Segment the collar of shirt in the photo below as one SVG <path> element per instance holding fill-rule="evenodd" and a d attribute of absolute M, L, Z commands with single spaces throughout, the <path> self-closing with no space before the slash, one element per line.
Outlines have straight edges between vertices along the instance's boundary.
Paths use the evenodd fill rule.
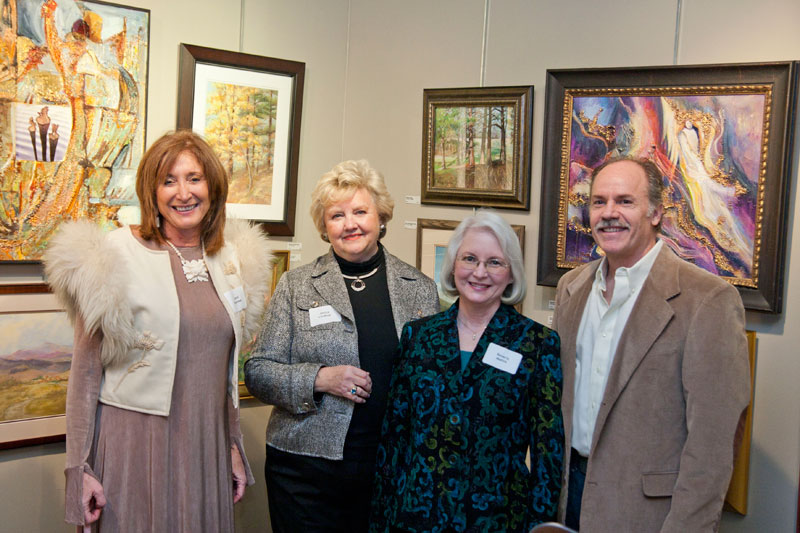
<path fill-rule="evenodd" d="M 615 289 L 611 304 L 612 306 L 617 299 L 617 295 L 623 291 L 617 291 L 616 287 L 621 277 L 627 279 L 627 285 L 632 294 L 639 291 L 643 285 L 663 245 L 662 241 L 658 239 L 655 245 L 640 259 L 632 267 L 619 267 L 615 273 Z M 599 290 L 602 296 L 606 289 L 606 273 L 607 258 L 604 256 L 595 274 L 595 278 L 592 289 L 593 292 Z M 627 299 L 628 294 L 619 294 L 620 297 Z"/>
<path fill-rule="evenodd" d="M 618 268 L 615 273 L 613 294 L 611 302 L 607 302 L 603 294 L 606 288 L 605 259 L 599 265 L 580 323 L 576 343 L 575 396 L 573 412 L 572 447 L 585 456 L 589 456 L 597 415 L 601 406 L 607 381 L 622 333 L 640 292 L 663 245 L 661 240 L 633 266 Z"/>

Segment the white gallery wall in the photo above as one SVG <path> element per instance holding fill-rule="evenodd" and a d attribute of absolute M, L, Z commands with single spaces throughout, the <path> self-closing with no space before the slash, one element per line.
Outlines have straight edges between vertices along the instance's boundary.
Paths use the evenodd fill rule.
<path fill-rule="evenodd" d="M 459 220 L 473 211 L 468 208 L 412 205 L 404 202 L 405 195 L 420 195 L 423 88 L 535 84 L 531 212 L 501 211 L 509 222 L 526 226 L 525 251 L 529 291 L 524 307 L 525 314 L 547 324 L 554 288 L 535 286 L 541 180 L 545 81 L 546 69 L 769 61 L 800 59 L 800 2 L 793 0 L 544 0 L 131 0 L 126 3 L 152 11 L 147 136 L 149 142 L 174 127 L 176 118 L 178 46 L 181 42 L 306 62 L 306 73 L 301 135 L 296 237 L 274 239 L 276 249 L 285 249 L 288 242 L 300 243 L 299 264 L 308 262 L 326 250 L 308 216 L 310 190 L 320 175 L 342 159 L 366 158 L 384 174 L 397 206 L 384 243 L 395 255 L 414 264 L 416 231 L 404 228 L 404 222 L 424 218 Z M 800 342 L 800 248 L 791 246 L 796 229 L 798 147 L 795 148 L 789 197 L 784 313 L 778 316 L 748 312 L 748 328 L 757 331 L 758 342 L 748 516 L 723 514 L 723 532 L 795 531 L 800 470 Z M 71 531 L 62 521 L 64 444 L 54 444 L 0 451 L 0 531 Z M 250 399 L 242 408 L 242 423 L 248 455 L 258 481 L 237 507 L 237 531 L 268 531 L 263 475 L 264 433 L 269 409 Z M 37 278 L 36 267 L 0 265 L 0 283 Z M 0 295 L 0 310 L 14 310 L 31 297 Z"/>

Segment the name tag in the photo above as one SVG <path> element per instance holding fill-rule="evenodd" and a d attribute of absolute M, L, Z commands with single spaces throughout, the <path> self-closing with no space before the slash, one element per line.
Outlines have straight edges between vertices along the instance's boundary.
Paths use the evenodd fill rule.
<path fill-rule="evenodd" d="M 247 307 L 245 294 L 242 286 L 239 286 L 224 293 L 225 298 L 227 299 L 233 309 L 234 312 L 238 312 L 243 310 Z"/>
<path fill-rule="evenodd" d="M 332 322 L 341 322 L 342 318 L 338 311 L 335 310 L 331 305 L 318 307 L 309 309 L 310 325 L 313 327 Z"/>
<path fill-rule="evenodd" d="M 518 368 L 522 358 L 521 354 L 500 346 L 494 343 L 490 343 L 482 360 L 482 362 L 503 371 L 507 372 L 511 374 L 515 374 Z"/>

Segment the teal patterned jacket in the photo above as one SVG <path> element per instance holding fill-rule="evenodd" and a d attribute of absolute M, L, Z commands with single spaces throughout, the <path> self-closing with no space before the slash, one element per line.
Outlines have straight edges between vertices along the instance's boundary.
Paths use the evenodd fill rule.
<path fill-rule="evenodd" d="M 517 313 L 512 307 L 502 304 L 491 320 L 462 373 L 456 320 L 458 301 L 447 311 L 406 324 L 401 335 L 400 352 L 394 371 L 378 454 L 370 533 L 389 532 L 392 528 L 412 532 L 527 532 L 537 523 L 556 519 L 561 481 L 564 436 L 560 405 L 562 385 L 558 333 Z M 481 362 L 489 344 L 494 343 L 523 355 L 518 370 L 513 375 Z M 531 448 L 531 470 L 525 465 L 527 447 Z"/>

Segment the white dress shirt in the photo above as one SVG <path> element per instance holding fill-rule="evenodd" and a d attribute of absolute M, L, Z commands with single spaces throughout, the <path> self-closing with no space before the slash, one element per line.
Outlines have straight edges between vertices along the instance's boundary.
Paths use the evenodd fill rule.
<path fill-rule="evenodd" d="M 606 289 L 605 271 L 607 259 L 603 259 L 597 270 L 590 294 L 586 303 L 577 335 L 575 379 L 575 394 L 573 410 L 572 447 L 585 457 L 589 456 L 597 416 L 620 337 L 643 285 L 662 246 L 662 241 L 658 240 L 655 246 L 649 251 L 633 266 L 617 268 L 614 277 L 614 287 L 611 303 L 607 302 L 603 294 Z"/>

